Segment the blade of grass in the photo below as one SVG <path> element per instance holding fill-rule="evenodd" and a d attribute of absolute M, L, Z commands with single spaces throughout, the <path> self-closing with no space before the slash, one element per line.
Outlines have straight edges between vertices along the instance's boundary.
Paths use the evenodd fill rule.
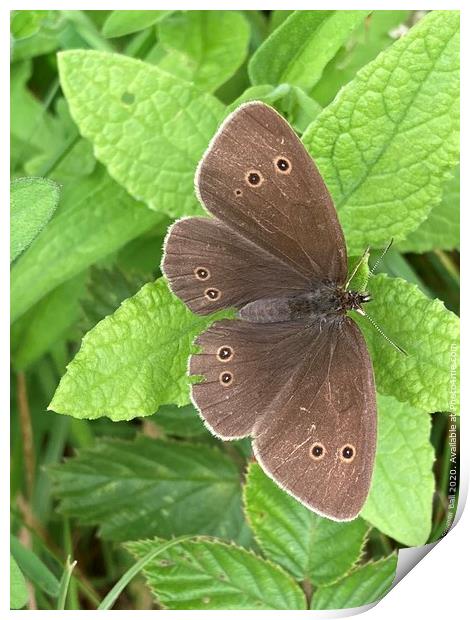
<path fill-rule="evenodd" d="M 59 593 L 57 601 L 57 610 L 64 610 L 69 586 L 73 570 L 77 563 L 77 561 L 70 562 L 70 556 L 67 556 L 66 562 L 63 573 L 61 578 L 60 583 Z"/>
<path fill-rule="evenodd" d="M 111 609 L 118 597 L 129 583 L 144 567 L 150 561 L 164 551 L 173 546 L 192 538 L 192 536 L 183 536 L 172 539 L 149 552 L 140 560 L 128 569 L 106 596 L 98 607 L 99 610 L 106 610 Z"/>

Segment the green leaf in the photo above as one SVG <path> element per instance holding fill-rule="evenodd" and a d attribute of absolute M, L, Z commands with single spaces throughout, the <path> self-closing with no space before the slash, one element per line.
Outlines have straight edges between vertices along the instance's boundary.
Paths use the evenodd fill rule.
<path fill-rule="evenodd" d="M 386 341 L 367 319 L 355 313 L 351 316 L 360 326 L 366 338 L 373 362 L 377 388 L 380 393 L 393 396 L 401 402 L 406 402 L 424 411 L 458 411 L 458 372 L 454 384 L 451 371 L 452 365 L 458 361 L 454 356 L 454 348 L 457 352 L 459 337 L 459 320 L 439 299 L 429 300 L 416 286 L 398 278 L 389 278 L 382 274 L 370 278 L 368 289 L 372 296 L 372 302 L 368 304 L 367 311 L 389 338 L 406 351 L 408 355 L 402 354 Z M 456 389 L 455 402 L 450 402 L 454 386 Z"/>
<path fill-rule="evenodd" d="M 456 168 L 451 179 L 444 183 L 441 201 L 431 211 L 428 218 L 402 242 L 398 244 L 398 249 L 403 252 L 423 253 L 437 249 L 450 250 L 458 249 L 460 245 L 460 169 Z"/>
<path fill-rule="evenodd" d="M 110 440 L 97 442 L 94 447 L 80 451 L 78 456 L 50 469 L 55 494 L 60 498 L 60 513 L 79 518 L 83 524 L 98 524 L 100 534 L 106 539 L 121 541 L 158 535 L 164 537 L 199 533 L 235 539 L 240 536 L 243 526 L 239 473 L 234 463 L 217 449 L 202 445 L 156 440 L 141 436 L 134 442 Z"/>
<path fill-rule="evenodd" d="M 54 218 L 42 232 L 35 242 L 14 264 L 11 274 L 11 321 L 15 320 L 22 315 L 41 298 L 59 285 L 81 272 L 87 267 L 158 223 L 163 216 L 156 214 L 134 200 L 105 173 L 102 167 L 87 179 L 80 179 L 64 187 L 60 206 Z"/>
<path fill-rule="evenodd" d="M 268 477 L 256 463 L 249 466 L 244 494 L 245 498 L 245 508 L 249 522 L 258 543 L 265 554 L 288 571 L 300 581 L 307 579 L 316 585 L 329 583 L 344 575 L 358 560 L 361 554 L 368 528 L 361 518 L 345 523 L 337 522 L 318 516 L 282 490 Z"/>
<path fill-rule="evenodd" d="M 159 408 L 157 413 L 153 419 L 154 423 L 159 427 L 163 429 L 166 434 L 178 437 L 192 437 L 207 434 L 207 431 L 197 411 L 193 405 L 188 405 L 183 407 L 179 407 L 172 405 L 167 405 Z"/>
<path fill-rule="evenodd" d="M 216 541 L 197 539 L 193 541 L 184 542 L 172 547 L 147 564 L 143 572 L 154 595 L 162 605 L 169 609 L 189 610 L 194 609 L 243 610 L 264 609 L 281 610 L 286 609 L 305 609 L 305 598 L 302 591 L 292 578 L 277 566 L 241 548 Z M 142 540 L 125 545 L 127 549 L 138 559 L 146 555 L 152 548 L 161 544 L 161 540 Z"/>
<path fill-rule="evenodd" d="M 10 555 L 10 609 L 20 609 L 25 606 L 28 600 L 28 593 L 25 579 L 12 555 Z"/>
<path fill-rule="evenodd" d="M 257 50 L 251 59 L 248 67 L 250 78 L 253 84 L 272 84 L 287 83 L 301 87 L 308 91 L 318 82 L 325 66 L 331 59 L 356 27 L 365 19 L 369 11 L 348 10 L 336 11 L 302 11 L 294 12 L 279 26 Z"/>
<path fill-rule="evenodd" d="M 393 398 L 379 395 L 378 400 L 378 447 L 371 488 L 367 501 L 360 515 L 385 534 L 407 546 L 421 546 L 427 542 L 431 529 L 433 495 L 435 486 L 433 473 L 434 451 L 430 442 L 431 420 L 429 415 L 412 407 L 408 404 L 402 404 Z"/>
<path fill-rule="evenodd" d="M 25 369 L 37 360 L 65 335 L 71 326 L 78 321 L 80 314 L 79 298 L 84 295 L 85 272 L 60 285 L 49 293 L 12 325 L 11 336 L 11 350 L 14 369 Z"/>
<path fill-rule="evenodd" d="M 189 380 L 186 374 L 188 358 L 194 338 L 214 320 L 214 315 L 205 317 L 192 314 L 187 307 L 170 292 L 165 281 L 161 278 L 155 282 L 145 285 L 134 297 L 127 299 L 113 315 L 107 317 L 86 334 L 79 352 L 68 366 L 48 409 L 75 417 L 92 419 L 106 415 L 115 421 L 131 419 L 152 414 L 163 404 L 186 405 L 189 400 Z"/>
<path fill-rule="evenodd" d="M 115 10 L 110 13 L 103 26 L 102 31 L 103 35 L 108 38 L 119 37 L 139 31 L 149 27 L 158 22 L 173 11 L 170 10 Z"/>
<path fill-rule="evenodd" d="M 443 184 L 458 161 L 459 121 L 459 13 L 454 11 L 433 11 L 424 18 L 407 34 L 357 73 L 357 77 L 341 91 L 332 104 L 318 116 L 303 136 L 304 143 L 320 169 L 336 204 L 351 254 L 360 254 L 366 246 L 382 247 L 393 237 L 400 241 L 424 220 L 433 206 L 440 201 Z"/>
<path fill-rule="evenodd" d="M 392 555 L 379 561 L 369 563 L 359 567 L 342 579 L 331 585 L 319 587 L 314 593 L 311 608 L 316 610 L 329 609 L 346 609 L 358 607 L 375 602 L 384 596 L 390 588 L 395 576 L 397 561 L 397 555 Z"/>
<path fill-rule="evenodd" d="M 202 210 L 193 192 L 193 180 L 196 167 L 223 115 L 223 106 L 217 99 L 149 64 L 119 55 L 91 51 L 75 50 L 59 54 L 59 70 L 62 86 L 70 107 L 71 112 L 83 136 L 93 141 L 95 156 L 106 165 L 109 173 L 137 199 L 145 201 L 150 208 L 175 216 L 201 214 Z"/>
<path fill-rule="evenodd" d="M 331 62 L 326 66 L 321 79 L 312 91 L 312 96 L 324 106 L 328 105 L 334 98 L 341 87 L 353 79 L 361 68 L 376 57 L 380 52 L 393 43 L 395 39 L 392 35 L 395 30 L 409 18 L 411 12 L 404 10 L 376 10 L 371 12 L 367 19 L 363 21 Z"/>
<path fill-rule="evenodd" d="M 23 546 L 15 536 L 10 536 L 10 547 L 13 557 L 21 571 L 27 579 L 31 581 L 42 591 L 54 598 L 59 594 L 59 581 L 37 555 L 32 551 Z"/>
<path fill-rule="evenodd" d="M 51 218 L 58 205 L 59 197 L 59 186 L 51 180 L 40 178 L 21 178 L 13 181 L 10 185 L 10 263 L 14 260 L 28 247 L 41 231 Z"/>
<path fill-rule="evenodd" d="M 43 21 L 48 17 L 49 11 L 41 10 L 19 10 L 17 11 L 12 11 L 12 15 L 10 23 L 10 31 L 12 36 L 16 39 L 20 39 L 29 37 L 36 33 L 40 28 Z"/>
<path fill-rule="evenodd" d="M 246 57 L 250 33 L 249 25 L 243 15 L 237 11 L 201 11 L 191 10 L 176 13 L 163 20 L 159 26 L 159 35 L 160 43 L 167 52 L 166 56 L 159 63 L 160 68 L 190 82 L 207 91 L 213 91 L 234 74 Z"/>

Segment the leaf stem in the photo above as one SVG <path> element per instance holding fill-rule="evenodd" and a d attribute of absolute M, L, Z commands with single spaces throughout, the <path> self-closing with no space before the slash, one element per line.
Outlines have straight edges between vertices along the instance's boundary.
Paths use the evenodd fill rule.
<path fill-rule="evenodd" d="M 128 569 L 106 596 L 98 607 L 98 610 L 106 610 L 111 609 L 118 597 L 129 583 L 144 567 L 148 563 L 157 556 L 171 547 L 186 541 L 191 540 L 194 536 L 186 535 L 170 540 L 149 552 L 140 560 Z"/>

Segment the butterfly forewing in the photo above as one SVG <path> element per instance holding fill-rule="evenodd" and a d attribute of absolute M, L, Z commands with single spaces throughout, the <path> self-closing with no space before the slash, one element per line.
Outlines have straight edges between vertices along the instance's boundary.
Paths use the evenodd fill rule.
<path fill-rule="evenodd" d="M 230 227 L 291 267 L 293 271 L 308 277 L 310 281 L 327 278 L 343 284 L 347 273 L 346 253 L 344 239 L 330 195 L 313 161 L 288 123 L 273 109 L 257 101 L 240 106 L 223 124 L 201 162 L 196 177 L 196 186 L 202 202 L 207 209 Z"/>

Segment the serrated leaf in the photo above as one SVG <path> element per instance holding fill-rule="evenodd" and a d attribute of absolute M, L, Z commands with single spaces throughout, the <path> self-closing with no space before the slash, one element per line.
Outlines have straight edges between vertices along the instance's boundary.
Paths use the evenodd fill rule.
<path fill-rule="evenodd" d="M 21 178 L 13 181 L 10 185 L 10 263 L 14 260 L 31 244 L 51 218 L 58 204 L 60 191 L 58 185 L 49 179 L 39 178 Z"/>
<path fill-rule="evenodd" d="M 96 443 L 94 447 L 79 452 L 78 456 L 50 469 L 55 494 L 60 500 L 59 510 L 64 514 L 79 518 L 82 523 L 98 525 L 100 533 L 106 540 L 125 541 L 141 537 L 163 536 L 168 537 L 184 534 L 204 534 L 237 539 L 243 530 L 239 473 L 233 462 L 216 449 L 202 445 L 156 440 L 141 436 L 133 442 L 107 440 Z"/>
<path fill-rule="evenodd" d="M 115 250 L 159 222 L 163 216 L 153 212 L 134 200 L 105 173 L 100 167 L 87 179 L 80 179 L 64 187 L 60 206 L 54 218 L 38 237 L 35 242 L 14 264 L 11 274 L 11 321 L 16 320 L 40 299 L 63 282 L 75 276 L 91 264 Z"/>
<path fill-rule="evenodd" d="M 351 10 L 331 11 L 303 11 L 296 11 L 283 22 L 258 49 L 251 59 L 248 67 L 250 78 L 253 84 L 272 84 L 287 83 L 298 86 L 307 91 L 311 90 L 320 78 L 325 65 L 330 61 L 355 28 L 366 18 L 368 11 Z"/>
<path fill-rule="evenodd" d="M 331 585 L 319 587 L 313 594 L 311 609 L 319 610 L 326 609 L 346 609 L 360 607 L 375 602 L 384 596 L 390 588 L 395 576 L 397 561 L 397 555 L 394 554 L 382 560 L 366 564 L 357 568 L 344 578 Z"/>
<path fill-rule="evenodd" d="M 363 66 L 374 59 L 379 53 L 394 42 L 398 36 L 394 34 L 399 26 L 403 24 L 410 15 L 411 11 L 401 10 L 374 10 L 370 14 L 356 30 L 346 42 L 344 46 L 326 67 L 320 80 L 312 91 L 311 95 L 324 106 L 328 105 L 335 97 L 340 88 L 352 80 Z"/>
<path fill-rule="evenodd" d="M 368 288 L 372 296 L 372 302 L 367 305 L 366 311 L 382 329 L 389 338 L 406 351 L 407 355 L 402 354 L 393 347 L 366 318 L 353 313 L 352 317 L 358 322 L 366 339 L 373 362 L 377 388 L 380 393 L 393 396 L 401 402 L 406 402 L 424 411 L 458 411 L 458 371 L 454 386 L 450 368 L 454 362 L 454 349 L 457 350 L 459 341 L 459 318 L 447 309 L 440 300 L 427 298 L 415 285 L 398 278 L 390 278 L 382 273 L 369 279 Z M 453 387 L 456 387 L 456 402 L 451 402 Z"/>
<path fill-rule="evenodd" d="M 139 31 L 149 27 L 153 25 L 173 11 L 167 10 L 115 10 L 110 13 L 105 22 L 102 29 L 103 35 L 108 38 L 119 37 Z"/>
<path fill-rule="evenodd" d="M 243 62 L 247 54 L 250 31 L 248 23 L 239 11 L 203 11 L 191 10 L 176 13 L 163 20 L 159 26 L 159 41 L 167 53 L 159 63 L 160 68 L 190 82 L 207 91 L 213 91 L 233 75 Z"/>
<path fill-rule="evenodd" d="M 74 323 L 78 321 L 80 314 L 79 298 L 84 295 L 86 273 L 83 273 L 63 283 L 49 293 L 12 325 L 11 334 L 11 351 L 13 367 L 19 370 L 27 368 L 37 360 L 62 338 Z"/>
<path fill-rule="evenodd" d="M 92 141 L 96 158 L 105 164 L 111 176 L 127 189 L 134 198 L 144 201 L 152 209 L 175 216 L 203 213 L 193 191 L 193 182 L 196 166 L 223 115 L 223 106 L 217 99 L 193 86 L 149 64 L 119 55 L 91 51 L 75 50 L 59 54 L 59 69 L 61 84 L 70 107 L 70 111 L 83 136 Z"/>
<path fill-rule="evenodd" d="M 274 610 L 305 609 L 306 602 L 302 591 L 292 578 L 277 566 L 241 548 L 213 540 L 197 539 L 193 541 L 182 542 L 172 547 L 147 564 L 143 572 L 155 597 L 168 609 L 186 609 L 253 610 L 270 609 Z M 126 548 L 138 559 L 146 555 L 155 545 L 159 545 L 162 541 L 143 540 L 127 544 Z"/>
<path fill-rule="evenodd" d="M 432 504 L 435 483 L 432 469 L 434 461 L 434 450 L 430 440 L 431 421 L 429 415 L 412 407 L 408 404 L 402 404 L 393 398 L 378 395 L 378 441 L 377 454 L 370 492 L 361 516 L 385 534 L 409 547 L 420 546 L 426 543 L 431 532 L 432 518 Z"/>
<path fill-rule="evenodd" d="M 364 521 L 359 518 L 347 523 L 340 523 L 318 516 L 277 486 L 262 470 L 259 465 L 253 464 L 249 467 L 244 494 L 245 498 L 245 508 L 250 525 L 261 548 L 268 557 L 279 564 L 300 581 L 307 579 L 316 585 L 331 583 L 348 572 L 359 558 L 364 544 L 368 528 Z"/>
<path fill-rule="evenodd" d="M 10 555 L 10 609 L 20 609 L 25 606 L 28 600 L 28 593 L 25 579 L 12 555 Z"/>
<path fill-rule="evenodd" d="M 189 400 L 189 380 L 186 374 L 187 361 L 194 338 L 214 320 L 214 316 L 199 316 L 192 314 L 186 306 L 170 292 L 165 281 L 161 278 L 155 282 L 147 284 L 133 297 L 126 300 L 114 314 L 105 318 L 84 336 L 80 350 L 70 364 L 57 389 L 49 408 L 56 412 L 70 415 L 74 417 L 94 419 L 106 415 L 115 421 L 132 419 L 138 416 L 152 415 L 162 404 L 186 405 Z"/>
<path fill-rule="evenodd" d="M 179 407 L 172 405 L 167 405 L 159 408 L 158 412 L 153 419 L 154 423 L 159 427 L 163 429 L 165 433 L 171 436 L 182 437 L 191 437 L 203 435 L 208 433 L 197 411 L 193 405 L 188 405 L 183 407 Z"/>
<path fill-rule="evenodd" d="M 341 91 L 332 104 L 319 115 L 303 136 L 304 143 L 317 164 L 333 196 L 345 233 L 350 254 L 360 254 L 366 246 L 383 247 L 392 237 L 400 241 L 425 219 L 432 207 L 440 201 L 443 184 L 458 161 L 459 119 L 459 13 L 454 11 L 432 11 L 403 37 L 358 72 L 357 77 Z"/>
<path fill-rule="evenodd" d="M 403 252 L 423 253 L 437 249 L 450 250 L 458 249 L 460 244 L 460 170 L 459 168 L 454 171 L 453 177 L 444 183 L 441 201 L 431 211 L 428 218 L 402 242 L 398 244 L 398 249 Z"/>

